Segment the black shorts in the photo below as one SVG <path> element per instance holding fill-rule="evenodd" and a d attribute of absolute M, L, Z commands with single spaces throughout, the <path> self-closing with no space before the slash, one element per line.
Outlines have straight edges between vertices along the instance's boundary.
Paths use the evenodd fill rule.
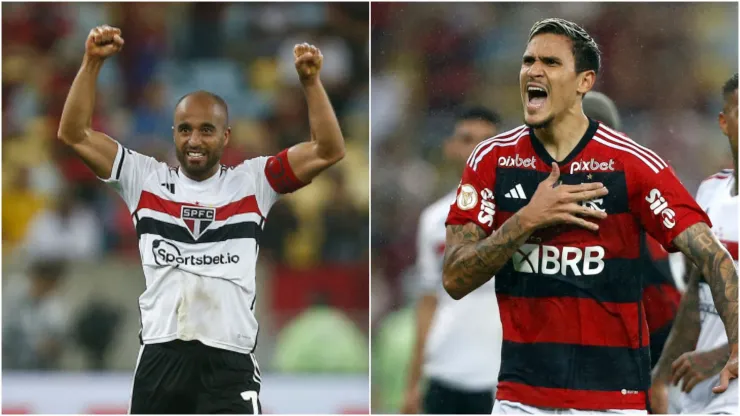
<path fill-rule="evenodd" d="M 261 406 L 258 399 L 261 383 L 260 373 L 253 356 L 210 347 L 196 341 L 188 342 L 177 340 L 158 344 L 149 344 L 144 346 L 135 372 L 130 410 L 130 414 L 261 414 Z"/>
<path fill-rule="evenodd" d="M 491 414 L 494 402 L 494 388 L 489 389 L 482 391 L 473 391 L 463 390 L 445 383 L 439 380 L 430 379 L 423 400 L 423 412 L 426 414 Z"/>

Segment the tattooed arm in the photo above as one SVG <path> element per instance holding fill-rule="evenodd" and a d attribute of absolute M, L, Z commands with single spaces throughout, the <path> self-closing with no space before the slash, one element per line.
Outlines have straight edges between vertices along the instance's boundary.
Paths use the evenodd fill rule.
<path fill-rule="evenodd" d="M 730 255 L 725 248 L 717 239 L 707 225 L 702 222 L 689 227 L 674 239 L 674 243 L 697 267 L 709 284 L 716 309 L 725 326 L 729 344 L 738 344 L 738 272 Z"/>
<path fill-rule="evenodd" d="M 672 363 L 685 353 L 694 349 L 700 333 L 699 288 L 699 281 L 700 275 L 697 269 L 687 261 L 687 269 L 688 279 L 687 288 L 681 300 L 678 311 L 667 340 L 654 371 L 653 384 L 662 383 L 666 384 L 670 381 L 672 373 Z"/>
<path fill-rule="evenodd" d="M 738 366 L 738 271 L 730 255 L 725 248 L 716 238 L 705 223 L 700 222 L 686 229 L 674 239 L 674 243 L 697 267 L 709 284 L 715 307 L 725 326 L 730 352 L 729 359 L 721 373 L 720 387 L 715 387 L 714 393 L 725 391 L 730 379 L 737 378 Z"/>
<path fill-rule="evenodd" d="M 506 263 L 533 232 L 534 228 L 522 225 L 521 216 L 518 212 L 506 221 L 502 226 L 491 235 L 487 237 L 483 229 L 473 223 L 462 225 L 451 225 L 447 227 L 446 244 L 443 271 L 443 283 L 445 289 L 453 299 L 460 299 L 490 280 Z"/>
<path fill-rule="evenodd" d="M 485 231 L 473 222 L 457 225 L 448 225 L 443 270 L 443 285 L 453 299 L 460 299 L 489 280 L 506 264 L 516 251 L 529 237 L 535 230 L 557 224 L 571 224 L 595 231 L 600 227 L 596 224 L 581 217 L 601 219 L 606 217 L 606 213 L 581 206 L 578 202 L 605 196 L 609 191 L 600 183 L 590 183 L 578 185 L 558 185 L 559 169 L 557 164 L 553 162 L 551 173 L 538 187 L 528 204 L 503 223 L 497 230 L 487 237 Z"/>

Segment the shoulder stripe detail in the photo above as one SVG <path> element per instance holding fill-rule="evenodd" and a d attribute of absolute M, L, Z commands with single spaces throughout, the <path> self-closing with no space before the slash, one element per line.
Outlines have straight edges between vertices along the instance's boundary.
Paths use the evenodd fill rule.
<path fill-rule="evenodd" d="M 121 158 L 120 158 L 115 178 L 116 180 L 120 180 L 120 176 L 122 171 L 122 168 L 126 154 L 128 149 L 122 146 Z"/>
<path fill-rule="evenodd" d="M 148 191 L 143 191 L 140 198 L 136 211 L 143 209 L 149 209 L 167 214 L 180 219 L 182 206 L 197 206 L 193 204 L 171 201 L 160 197 Z M 220 207 L 216 207 L 216 221 L 223 221 L 234 215 L 250 213 L 255 213 L 263 217 L 260 210 L 255 195 L 250 195 L 246 197 Z"/>
<path fill-rule="evenodd" d="M 599 131 L 593 136 L 593 140 L 602 144 L 609 147 L 629 153 L 635 156 L 643 162 L 655 173 L 659 173 L 662 168 L 657 167 L 643 156 L 632 149 L 608 141 L 599 135 Z"/>
<path fill-rule="evenodd" d="M 499 140 L 503 140 L 514 136 L 520 133 L 522 129 L 526 129 L 526 125 L 523 125 L 518 127 L 497 135 L 491 138 L 485 140 L 480 143 L 476 146 L 471 154 L 468 159 L 466 163 L 470 165 L 475 158 L 477 154 L 481 149 L 492 141 Z"/>
<path fill-rule="evenodd" d="M 663 159 L 650 149 L 639 144 L 625 135 L 614 130 L 600 123 L 599 130 L 605 138 L 609 139 L 617 143 L 633 149 L 652 161 L 657 166 L 662 169 L 668 167 L 667 163 Z"/>
<path fill-rule="evenodd" d="M 493 140 L 478 156 L 474 161 L 472 165 L 473 170 L 477 170 L 478 165 L 483 158 L 496 147 L 505 147 L 512 146 L 516 145 L 521 138 L 529 135 L 529 129 L 525 129 L 513 138 L 498 140 Z"/>

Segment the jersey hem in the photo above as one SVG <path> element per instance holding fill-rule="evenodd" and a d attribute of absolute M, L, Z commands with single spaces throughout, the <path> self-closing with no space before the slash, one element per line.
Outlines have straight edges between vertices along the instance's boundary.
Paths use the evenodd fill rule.
<path fill-rule="evenodd" d="M 646 410 L 646 394 L 642 392 L 628 396 L 619 391 L 591 391 L 550 388 L 543 388 L 512 382 L 499 382 L 496 399 L 521 403 L 530 406 L 546 408 L 588 410 Z M 619 400 L 614 400 L 617 395 L 625 399 Z"/>
<path fill-rule="evenodd" d="M 196 338 L 185 340 L 178 337 L 177 334 L 174 334 L 165 336 L 153 338 L 144 338 L 143 341 L 144 345 L 164 343 L 180 339 L 184 341 L 198 341 L 209 347 L 226 350 L 247 355 L 252 352 L 252 348 L 245 348 L 205 338 Z"/>

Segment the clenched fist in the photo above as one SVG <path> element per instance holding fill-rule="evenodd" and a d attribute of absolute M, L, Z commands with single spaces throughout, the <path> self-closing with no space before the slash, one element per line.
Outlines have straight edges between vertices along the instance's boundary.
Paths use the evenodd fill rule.
<path fill-rule="evenodd" d="M 307 43 L 302 43 L 294 47 L 295 66 L 299 76 L 300 80 L 304 83 L 318 79 L 318 75 L 321 69 L 323 61 L 323 56 L 318 48 Z"/>
<path fill-rule="evenodd" d="M 121 30 L 107 25 L 102 25 L 91 30 L 86 41 L 85 48 L 86 56 L 99 59 L 105 59 L 113 55 L 121 50 L 124 44 L 124 40 L 121 36 Z"/>

